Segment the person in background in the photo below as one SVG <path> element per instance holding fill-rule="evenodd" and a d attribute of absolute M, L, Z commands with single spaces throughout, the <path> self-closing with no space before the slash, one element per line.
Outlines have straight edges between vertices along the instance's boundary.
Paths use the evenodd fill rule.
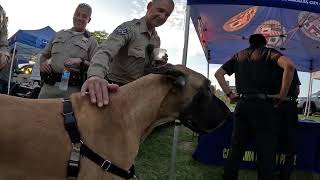
<path fill-rule="evenodd" d="M 284 164 L 280 168 L 280 172 L 278 176 L 278 180 L 290 180 L 291 175 L 294 168 L 295 155 L 296 149 L 296 132 L 298 125 L 298 114 L 297 103 L 296 101 L 300 92 L 300 87 L 301 83 L 298 76 L 297 70 L 295 70 L 293 78 L 287 97 L 278 107 L 280 115 L 281 120 L 280 121 L 281 124 L 280 129 L 280 139 L 279 143 L 283 148 L 284 146 L 283 153 L 286 155 Z M 283 69 L 279 68 L 273 72 L 275 76 L 274 81 L 275 89 L 279 90 L 279 86 L 281 85 L 281 78 L 283 75 Z"/>
<path fill-rule="evenodd" d="M 7 64 L 0 72 L 0 93 L 3 94 L 7 94 L 8 92 L 8 87 L 9 79 L 13 77 L 14 73 L 18 71 L 18 65 L 16 57 L 17 53 L 17 50 L 15 50 L 15 53 L 14 52 L 13 54 L 14 50 L 13 48 L 10 52 L 10 60 L 13 56 L 14 53 L 15 54 L 13 64 L 11 74 L 11 76 L 10 77 L 11 63 Z M 11 86 L 10 89 L 14 88 L 13 87 L 13 85 L 11 82 Z M 9 81 L 12 82 L 12 81 L 13 80 Z M 10 94 L 10 91 L 9 92 Z"/>
<path fill-rule="evenodd" d="M 144 67 L 146 59 L 146 48 L 149 44 L 156 48 L 160 48 L 160 39 L 155 28 L 163 25 L 171 14 L 174 8 L 174 4 L 173 0 L 153 0 L 147 4 L 147 12 L 145 16 L 140 19 L 135 19 L 131 21 L 125 22 L 116 28 L 99 47 L 91 62 L 88 72 L 88 78 L 83 85 L 81 91 L 83 96 L 86 95 L 86 91 L 89 91 L 90 98 L 92 103 L 97 103 L 98 107 L 109 104 L 109 99 L 108 92 L 117 90 L 119 85 L 123 85 L 135 80 L 144 75 Z M 168 60 L 164 56 L 164 61 Z"/>
<path fill-rule="evenodd" d="M 89 65 L 89 62 L 95 53 L 97 46 L 97 42 L 94 36 L 85 29 L 91 19 L 92 9 L 88 4 L 82 3 L 77 6 L 73 16 L 73 28 L 66 30 L 62 30 L 56 33 L 55 37 L 49 42 L 43 51 L 40 60 L 40 70 L 44 83 L 39 94 L 38 98 L 51 98 L 66 97 L 75 92 L 79 92 L 82 85 L 85 79 L 85 74 Z M 70 75 L 67 86 L 67 90 L 61 88 L 60 84 L 62 73 L 66 72 L 70 72 Z"/>
<path fill-rule="evenodd" d="M 238 180 L 238 174 L 239 164 L 243 157 L 246 145 L 252 137 L 256 145 L 257 157 L 258 180 L 274 180 L 274 168 L 276 148 L 277 148 L 280 128 L 279 115 L 276 107 L 286 98 L 294 73 L 294 65 L 291 60 L 274 49 L 265 47 L 267 43 L 265 37 L 261 34 L 255 34 L 250 36 L 249 40 L 250 46 L 247 48 L 237 53 L 228 61 L 219 68 L 215 74 L 215 76 L 224 92 L 232 101 L 238 99 L 234 114 L 234 127 L 231 140 L 231 146 L 229 154 L 226 161 L 224 169 L 223 180 Z M 274 89 L 274 80 L 272 77 L 273 71 L 278 67 L 283 68 L 283 73 L 281 86 L 277 92 Z M 235 74 L 236 90 L 238 94 L 233 93 L 228 86 L 224 76 L 226 74 L 230 75 Z M 273 97 L 269 98 L 271 94 Z"/>
<path fill-rule="evenodd" d="M 10 55 L 8 51 L 8 34 L 7 27 L 8 19 L 4 10 L 0 4 L 0 71 L 9 64 L 10 64 Z"/>

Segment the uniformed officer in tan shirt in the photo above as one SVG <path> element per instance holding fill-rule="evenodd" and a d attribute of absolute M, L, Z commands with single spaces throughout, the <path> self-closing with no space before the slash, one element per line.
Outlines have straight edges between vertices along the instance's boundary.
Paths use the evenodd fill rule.
<path fill-rule="evenodd" d="M 74 92 L 79 92 L 82 84 L 81 79 L 83 72 L 80 72 L 80 69 L 86 71 L 89 65 L 89 62 L 95 53 L 97 46 L 97 42 L 94 36 L 89 33 L 86 29 L 87 24 L 90 22 L 92 10 L 88 4 L 82 3 L 77 7 L 73 17 L 73 28 L 66 30 L 62 30 L 56 33 L 55 37 L 48 43 L 41 56 L 40 59 L 41 64 L 40 69 L 44 83 L 39 95 L 39 98 L 48 98 L 65 97 Z M 64 69 L 68 69 L 71 73 L 69 81 L 68 90 L 64 91 L 59 89 L 61 75 Z"/>
<path fill-rule="evenodd" d="M 10 63 L 10 55 L 8 51 L 8 42 L 7 27 L 8 17 L 7 19 L 6 14 L 4 10 L 0 4 L 0 71 L 8 64 Z"/>
<path fill-rule="evenodd" d="M 109 100 L 108 95 L 108 91 L 116 91 L 119 85 L 125 84 L 137 79 L 143 75 L 145 56 L 145 49 L 148 44 L 152 44 L 155 48 L 160 47 L 160 39 L 156 32 L 155 28 L 164 24 L 174 9 L 174 2 L 171 0 L 154 0 L 148 3 L 146 15 L 140 19 L 136 19 L 122 24 L 115 29 L 109 36 L 107 40 L 100 45 L 90 64 L 88 71 L 88 77 L 89 77 L 82 87 L 81 91 L 83 96 L 88 89 L 92 103 L 97 103 L 99 107 L 107 105 Z M 108 84 L 110 83 L 117 83 L 115 84 Z"/>

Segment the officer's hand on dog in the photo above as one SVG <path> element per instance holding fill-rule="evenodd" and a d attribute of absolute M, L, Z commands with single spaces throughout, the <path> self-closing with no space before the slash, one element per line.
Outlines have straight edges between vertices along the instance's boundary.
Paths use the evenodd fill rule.
<path fill-rule="evenodd" d="M 49 65 L 48 61 L 44 61 L 46 62 L 42 62 L 40 65 L 40 72 L 41 72 L 49 74 L 52 72 L 52 68 L 50 64 Z"/>
<path fill-rule="evenodd" d="M 88 94 L 89 94 L 91 102 L 93 103 L 97 103 L 98 107 L 102 107 L 109 104 L 109 92 L 115 92 L 118 90 L 119 86 L 115 84 L 109 84 L 108 81 L 100 77 L 96 76 L 92 76 L 86 80 L 82 86 L 81 91 L 81 95 L 84 96 Z"/>
<path fill-rule="evenodd" d="M 0 71 L 2 69 L 9 64 L 10 60 L 8 56 L 2 53 L 0 53 Z"/>
<path fill-rule="evenodd" d="M 81 61 L 83 61 L 79 58 L 69 58 L 65 60 L 64 65 L 65 67 L 70 68 L 76 68 L 80 67 Z"/>

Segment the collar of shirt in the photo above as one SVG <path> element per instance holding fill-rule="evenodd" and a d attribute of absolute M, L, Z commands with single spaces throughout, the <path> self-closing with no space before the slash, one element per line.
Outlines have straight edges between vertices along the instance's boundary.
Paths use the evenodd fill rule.
<path fill-rule="evenodd" d="M 139 20 L 140 22 L 140 32 L 143 33 L 148 33 L 151 37 L 154 33 L 155 35 L 155 29 L 154 29 L 151 31 L 149 31 L 146 24 L 146 20 L 145 17 L 143 17 Z"/>
<path fill-rule="evenodd" d="M 72 27 L 71 29 L 64 30 L 67 31 L 73 34 L 73 35 L 77 35 L 82 34 L 86 31 L 80 32 L 74 31 Z"/>

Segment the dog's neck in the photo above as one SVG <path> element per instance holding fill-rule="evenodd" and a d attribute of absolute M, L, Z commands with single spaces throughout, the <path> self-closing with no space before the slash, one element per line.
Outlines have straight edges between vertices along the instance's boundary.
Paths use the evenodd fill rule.
<path fill-rule="evenodd" d="M 171 86 L 164 78 L 159 75 L 150 75 L 121 87 L 117 93 L 110 94 L 110 104 L 103 108 L 98 108 L 93 104 L 90 103 L 88 97 L 82 97 L 78 94 L 74 95 L 72 98 L 75 103 L 74 108 L 75 113 L 77 116 L 79 128 L 85 142 L 88 141 L 88 146 L 98 150 L 96 152 L 101 152 L 103 156 L 108 157 L 111 161 L 115 162 L 121 167 L 127 169 L 131 166 L 138 152 L 140 143 L 151 131 L 155 126 L 160 117 L 164 117 L 166 115 L 160 113 L 160 107 L 162 107 L 163 102 L 169 93 Z M 174 106 L 167 105 L 167 109 Z M 174 114 L 174 112 L 166 111 L 168 113 Z"/>

